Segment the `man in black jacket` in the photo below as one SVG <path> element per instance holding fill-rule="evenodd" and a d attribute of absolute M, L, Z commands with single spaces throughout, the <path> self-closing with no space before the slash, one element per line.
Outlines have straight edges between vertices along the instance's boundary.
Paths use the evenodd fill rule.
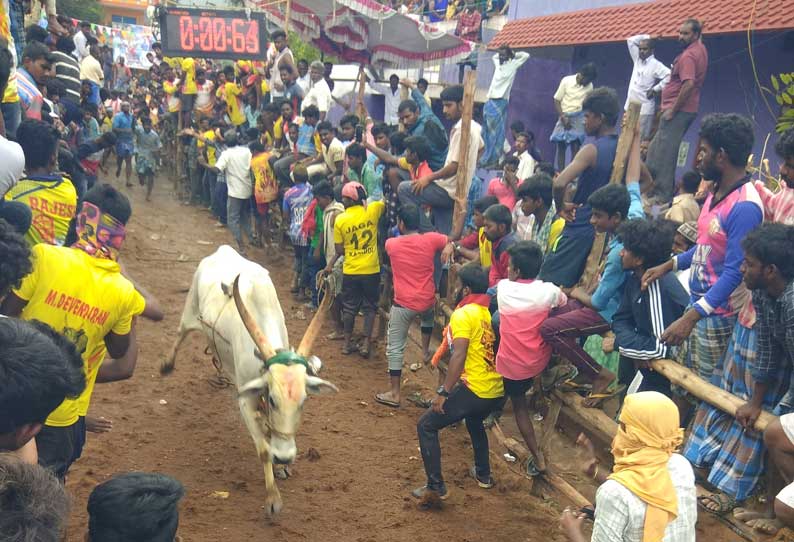
<path fill-rule="evenodd" d="M 629 385 L 639 369 L 643 378 L 638 391 L 657 391 L 671 397 L 670 383 L 665 377 L 651 370 L 648 361 L 670 357 L 670 346 L 662 342 L 661 337 L 665 329 L 683 314 L 689 303 L 689 296 L 674 274 L 667 274 L 650 284 L 645 291 L 641 291 L 641 279 L 645 270 L 667 260 L 671 251 L 674 230 L 664 224 L 651 222 L 643 219 L 635 219 L 626 222 L 619 228 L 618 235 L 623 243 L 621 258 L 624 270 L 632 272 L 625 282 L 621 304 L 614 316 L 612 325 L 615 336 L 615 346 L 620 352 L 619 382 Z"/>

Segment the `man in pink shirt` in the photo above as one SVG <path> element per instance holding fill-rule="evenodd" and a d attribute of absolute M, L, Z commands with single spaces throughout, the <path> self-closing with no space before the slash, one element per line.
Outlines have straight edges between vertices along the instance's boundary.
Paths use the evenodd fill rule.
<path fill-rule="evenodd" d="M 436 232 L 419 233 L 420 209 L 414 205 L 406 204 L 401 207 L 398 214 L 399 237 L 388 239 L 384 245 L 391 264 L 394 290 L 394 300 L 390 311 L 387 340 L 387 355 L 391 390 L 374 395 L 377 403 L 393 407 L 400 407 L 400 388 L 404 354 L 409 328 L 416 316 L 420 316 L 424 358 L 425 362 L 430 358 L 429 346 L 434 323 L 434 312 L 436 285 L 434 279 L 435 260 L 441 252 L 443 261 L 449 260 L 454 249 L 447 236 Z"/>
<path fill-rule="evenodd" d="M 538 447 L 525 396 L 527 391 L 532 387 L 533 379 L 545 369 L 551 357 L 552 349 L 542 338 L 540 332 L 541 325 L 552 309 L 567 304 L 567 297 L 557 286 L 536 279 L 543 260 L 543 251 L 537 243 L 530 241 L 520 241 L 506 250 L 509 256 L 508 277 L 498 283 L 497 293 L 500 321 L 500 342 L 496 360 L 496 370 L 503 378 L 505 395 L 510 397 L 517 425 L 532 456 L 527 463 L 527 474 L 535 475 L 546 470 L 545 459 Z"/>
<path fill-rule="evenodd" d="M 671 202 L 674 192 L 676 164 L 681 141 L 697 115 L 701 91 L 708 67 L 708 53 L 701 39 L 702 25 L 697 19 L 688 19 L 682 25 L 679 31 L 679 43 L 685 48 L 674 60 L 669 82 L 662 90 L 661 105 L 662 114 L 659 127 L 648 149 L 646 164 L 653 177 L 656 196 L 662 203 Z"/>
<path fill-rule="evenodd" d="M 764 206 L 764 221 L 780 223 L 787 225 L 794 225 L 794 127 L 782 134 L 775 147 L 776 152 L 783 161 L 780 167 L 780 177 L 783 182 L 778 190 L 774 192 L 768 188 L 763 181 L 758 180 L 754 183 Z"/>
<path fill-rule="evenodd" d="M 517 187 L 523 179 L 518 179 L 517 174 L 519 163 L 519 159 L 514 156 L 509 156 L 505 158 L 503 166 L 503 176 L 494 178 L 489 182 L 486 193 L 487 195 L 496 197 L 499 203 L 513 210 L 517 201 Z"/>

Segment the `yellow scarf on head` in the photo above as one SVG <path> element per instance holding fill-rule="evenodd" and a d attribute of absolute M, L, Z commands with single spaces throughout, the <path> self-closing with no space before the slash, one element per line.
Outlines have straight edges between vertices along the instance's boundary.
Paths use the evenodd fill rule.
<path fill-rule="evenodd" d="M 647 505 L 644 527 L 643 542 L 661 542 L 667 525 L 678 516 L 677 495 L 667 467 L 669 459 L 683 441 L 683 431 L 679 426 L 679 411 L 675 404 L 667 397 L 657 392 L 640 392 L 626 397 L 620 417 L 620 427 L 612 445 L 614 464 L 613 474 L 608 478 L 616 481 L 628 489 Z"/>

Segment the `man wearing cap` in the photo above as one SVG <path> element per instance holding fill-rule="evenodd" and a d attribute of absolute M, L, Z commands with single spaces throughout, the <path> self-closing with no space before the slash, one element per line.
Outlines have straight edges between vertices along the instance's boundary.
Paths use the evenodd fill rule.
<path fill-rule="evenodd" d="M 341 353 L 348 355 L 358 350 L 362 357 L 368 358 L 370 353 L 370 340 L 379 296 L 380 276 L 380 263 L 378 251 L 378 223 L 385 210 L 385 204 L 381 201 L 367 202 L 367 194 L 365 189 L 359 182 L 348 182 L 342 186 L 342 202 L 346 210 L 337 217 L 334 226 L 335 255 L 329 259 L 325 269 L 325 274 L 331 273 L 338 258 L 344 257 L 342 289 L 342 313 L 345 341 Z M 364 316 L 363 339 L 360 346 L 354 345 L 352 340 L 355 318 L 360 310 Z"/>

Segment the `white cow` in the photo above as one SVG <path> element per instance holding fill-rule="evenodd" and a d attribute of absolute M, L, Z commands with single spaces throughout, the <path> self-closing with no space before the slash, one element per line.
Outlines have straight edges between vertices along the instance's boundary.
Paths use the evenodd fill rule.
<path fill-rule="evenodd" d="M 280 494 L 275 484 L 272 463 L 293 463 L 297 452 L 295 437 L 300 421 L 302 407 L 308 393 L 317 394 L 338 391 L 333 384 L 307 373 L 307 357 L 327 311 L 322 307 L 317 312 L 296 352 L 289 351 L 289 341 L 281 307 L 268 271 L 261 266 L 244 258 L 229 246 L 225 245 L 199 263 L 187 298 L 179 328 L 179 335 L 168 358 L 161 365 L 161 374 L 173 372 L 177 352 L 181 343 L 191 331 L 200 330 L 204 332 L 225 373 L 237 387 L 240 411 L 264 467 L 266 491 L 266 507 L 271 515 L 276 515 L 282 507 Z"/>

